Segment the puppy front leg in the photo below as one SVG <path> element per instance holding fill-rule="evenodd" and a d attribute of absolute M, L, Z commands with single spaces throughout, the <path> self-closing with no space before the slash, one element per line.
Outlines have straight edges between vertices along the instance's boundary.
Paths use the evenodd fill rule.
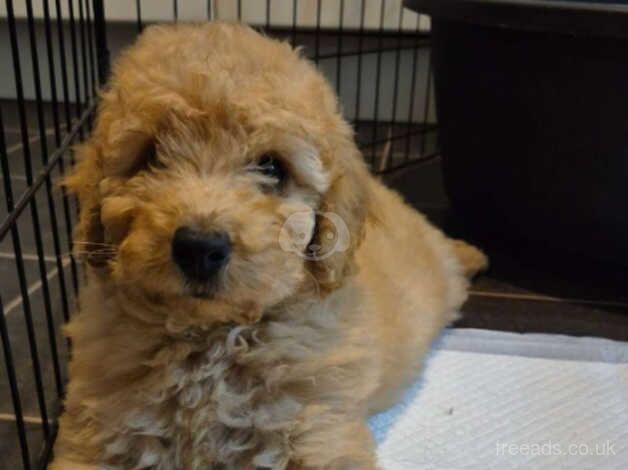
<path fill-rule="evenodd" d="M 305 423 L 302 432 L 293 443 L 294 454 L 288 469 L 293 470 L 377 470 L 375 447 L 370 431 L 364 421 L 354 418 L 339 416 L 333 416 L 327 420 Z"/>

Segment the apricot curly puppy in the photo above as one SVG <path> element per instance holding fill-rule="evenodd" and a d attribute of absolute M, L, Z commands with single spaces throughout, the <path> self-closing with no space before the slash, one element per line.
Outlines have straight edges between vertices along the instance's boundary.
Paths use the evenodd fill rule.
<path fill-rule="evenodd" d="M 374 469 L 378 465 L 366 419 L 368 414 L 391 405 L 418 372 L 421 356 L 440 329 L 451 320 L 466 297 L 467 277 L 486 265 L 484 254 L 462 242 L 452 242 L 369 174 L 331 89 L 314 67 L 287 44 L 263 37 L 246 26 L 216 23 L 207 25 L 151 26 L 115 65 L 110 83 L 102 96 L 94 133 L 79 149 L 79 163 L 65 184 L 79 196 L 81 207 L 76 244 L 88 260 L 90 280 L 80 299 L 81 311 L 66 328 L 73 346 L 68 389 L 52 469 Z"/>

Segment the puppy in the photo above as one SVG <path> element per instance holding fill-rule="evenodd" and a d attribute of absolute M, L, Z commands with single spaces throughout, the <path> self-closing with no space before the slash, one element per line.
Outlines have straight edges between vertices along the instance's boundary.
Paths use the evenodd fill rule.
<path fill-rule="evenodd" d="M 80 298 L 81 311 L 66 328 L 73 345 L 69 384 L 51 469 L 376 469 L 375 447 L 366 423 L 367 415 L 390 406 L 418 372 L 421 358 L 438 332 L 453 318 L 466 297 L 467 277 L 486 265 L 486 257 L 475 248 L 447 238 L 369 174 L 332 90 L 315 67 L 287 44 L 269 39 L 240 24 L 151 26 L 118 61 L 101 100 L 94 130 L 89 140 L 78 148 L 79 161 L 65 185 L 78 196 L 81 208 L 75 243 L 89 266 L 89 281 Z"/>

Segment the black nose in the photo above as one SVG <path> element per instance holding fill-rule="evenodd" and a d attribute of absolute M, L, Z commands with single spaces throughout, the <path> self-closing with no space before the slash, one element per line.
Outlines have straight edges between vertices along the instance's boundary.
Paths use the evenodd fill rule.
<path fill-rule="evenodd" d="M 225 232 L 214 232 L 208 233 L 195 230 L 188 227 L 180 227 L 175 232 L 172 244 L 172 254 L 175 262 L 186 276 L 191 280 L 203 282 L 207 281 L 223 267 L 228 261 L 231 249 L 229 237 Z"/>

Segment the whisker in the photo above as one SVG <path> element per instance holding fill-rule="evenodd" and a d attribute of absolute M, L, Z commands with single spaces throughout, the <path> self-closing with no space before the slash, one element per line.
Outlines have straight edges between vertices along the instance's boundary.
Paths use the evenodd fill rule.
<path fill-rule="evenodd" d="M 111 251 L 105 250 L 95 250 L 91 251 L 85 250 L 78 250 L 71 253 L 75 255 L 90 254 L 114 254 L 117 252 L 112 250 Z"/>
<path fill-rule="evenodd" d="M 94 246 L 113 247 L 111 248 L 116 247 L 116 245 L 107 243 L 94 242 L 74 241 L 73 244 L 76 245 L 83 245 Z"/>

